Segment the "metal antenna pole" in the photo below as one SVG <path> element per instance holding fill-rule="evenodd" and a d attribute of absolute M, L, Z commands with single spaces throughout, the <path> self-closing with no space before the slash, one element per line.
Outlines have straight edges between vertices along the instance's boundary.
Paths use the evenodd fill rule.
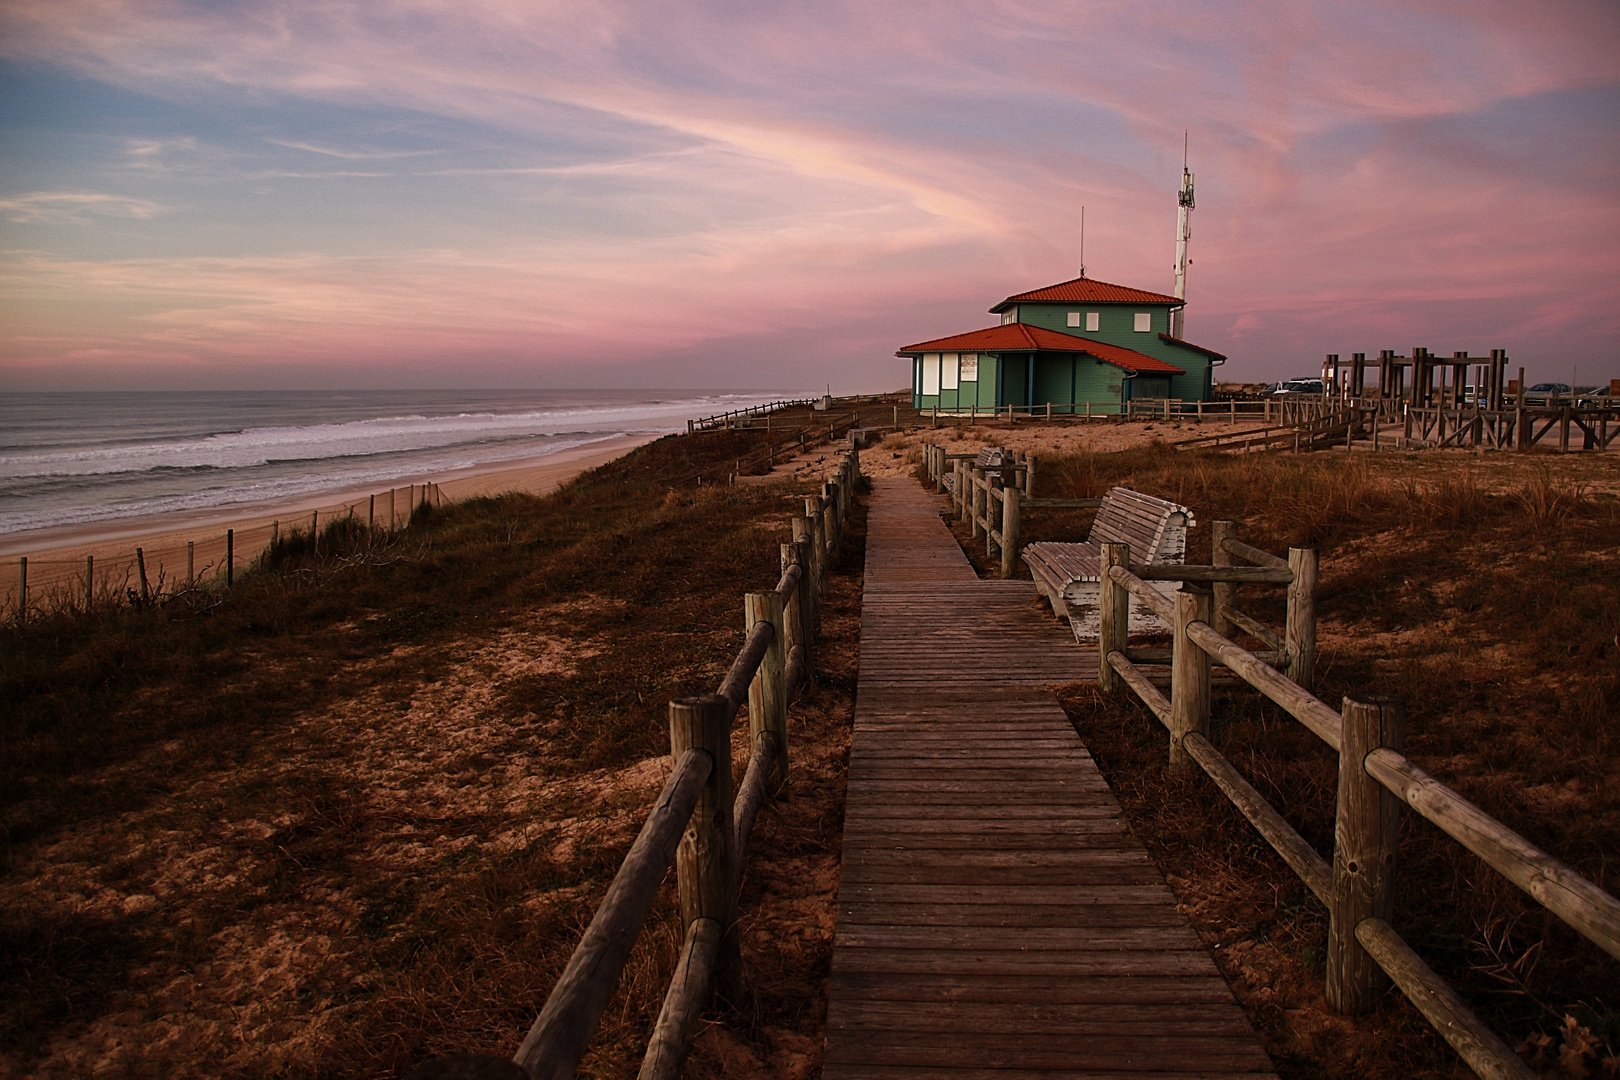
<path fill-rule="evenodd" d="M 1084 256 L 1084 224 L 1085 208 L 1083 204 L 1080 210 L 1080 232 L 1079 255 L 1079 278 L 1084 279 L 1086 275 Z"/>
<path fill-rule="evenodd" d="M 1181 187 L 1178 198 L 1178 220 L 1174 294 L 1178 300 L 1185 301 L 1187 268 L 1189 264 L 1187 250 L 1190 237 L 1190 213 L 1195 206 L 1194 195 L 1194 178 L 1187 166 L 1188 133 L 1184 131 L 1184 167 Z M 1182 338 L 1184 328 L 1184 306 L 1179 306 L 1171 312 L 1170 333 L 1172 337 Z"/>

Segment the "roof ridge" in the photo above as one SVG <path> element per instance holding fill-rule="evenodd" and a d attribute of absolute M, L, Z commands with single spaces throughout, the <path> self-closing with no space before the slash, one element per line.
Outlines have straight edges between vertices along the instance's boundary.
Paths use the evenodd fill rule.
<path fill-rule="evenodd" d="M 1107 303 L 1167 303 L 1173 306 L 1184 306 L 1185 299 L 1088 277 L 1078 277 L 1051 285 L 1010 295 L 989 310 L 993 313 L 1019 302 L 1084 302 Z"/>

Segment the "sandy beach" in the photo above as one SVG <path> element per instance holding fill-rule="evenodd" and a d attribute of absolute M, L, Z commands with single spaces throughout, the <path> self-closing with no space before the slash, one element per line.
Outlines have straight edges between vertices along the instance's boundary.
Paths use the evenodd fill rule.
<path fill-rule="evenodd" d="M 374 515 L 379 524 L 388 521 L 390 505 L 396 520 L 405 520 L 424 483 L 436 484 L 443 500 L 458 500 L 513 491 L 544 494 L 582 473 L 614 459 L 658 435 L 614 438 L 552 454 L 434 476 L 406 477 L 393 490 L 334 490 L 280 503 L 228 507 L 206 511 L 149 516 L 0 536 L 0 558 L 10 565 L 0 569 L 0 594 L 14 603 L 20 557 L 27 557 L 29 593 L 36 598 L 61 589 L 83 596 L 87 559 L 93 559 L 98 591 L 139 587 L 135 549 L 140 548 L 153 589 L 160 576 L 166 586 L 193 574 L 198 577 L 220 572 L 225 563 L 227 529 L 233 533 L 235 566 L 240 567 L 260 554 L 278 528 L 308 527 L 312 514 L 319 513 L 322 522 L 337 514 Z"/>

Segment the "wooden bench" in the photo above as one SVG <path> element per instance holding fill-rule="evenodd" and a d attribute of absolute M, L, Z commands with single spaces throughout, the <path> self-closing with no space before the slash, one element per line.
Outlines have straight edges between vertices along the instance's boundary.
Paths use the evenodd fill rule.
<path fill-rule="evenodd" d="M 970 470 L 984 470 L 987 476 L 998 475 L 1003 466 L 1011 463 L 1012 454 L 1002 447 L 983 447 L 974 458 Z M 946 491 L 954 491 L 955 483 L 954 471 L 942 473 L 943 486 Z M 948 459 L 964 459 L 967 455 L 948 455 Z"/>
<path fill-rule="evenodd" d="M 1031 571 L 1037 590 L 1050 602 L 1056 616 L 1069 622 L 1079 642 L 1095 642 L 1101 625 L 1099 612 L 1101 545 L 1106 542 L 1129 543 L 1132 563 L 1181 564 L 1184 560 L 1187 529 L 1196 525 L 1191 511 L 1185 506 L 1116 486 L 1105 496 L 1085 543 L 1034 543 L 1023 548 L 1022 558 Z M 1130 632 L 1149 633 L 1167 629 L 1157 617 L 1133 604 L 1130 616 Z M 1173 593 L 1177 583 L 1156 581 L 1153 586 L 1168 597 Z"/>

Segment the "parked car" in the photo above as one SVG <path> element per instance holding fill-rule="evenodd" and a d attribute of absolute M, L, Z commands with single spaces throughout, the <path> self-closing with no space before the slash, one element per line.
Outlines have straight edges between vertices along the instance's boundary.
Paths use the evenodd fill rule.
<path fill-rule="evenodd" d="M 1321 396 L 1323 392 L 1323 381 L 1319 378 L 1307 378 L 1295 378 L 1279 383 L 1268 389 L 1267 393 L 1274 396 L 1291 396 L 1308 395 Z"/>
<path fill-rule="evenodd" d="M 1524 396 L 1524 404 L 1545 406 L 1556 403 L 1571 396 L 1571 387 L 1567 384 L 1547 382 L 1542 382 L 1529 387 Z"/>

